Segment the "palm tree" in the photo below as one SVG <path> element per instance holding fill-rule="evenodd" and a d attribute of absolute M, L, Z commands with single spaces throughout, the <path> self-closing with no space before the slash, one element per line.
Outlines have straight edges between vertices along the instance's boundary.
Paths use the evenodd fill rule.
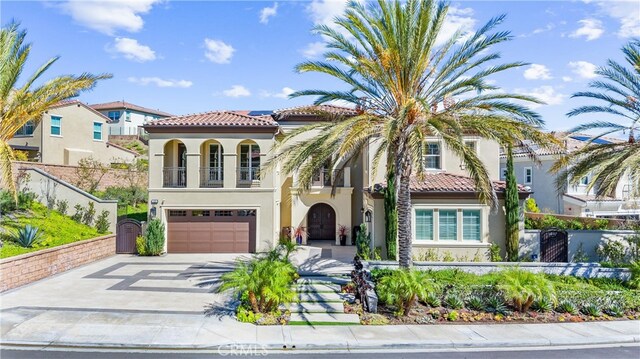
<path fill-rule="evenodd" d="M 31 51 L 31 44 L 25 44 L 26 30 L 19 30 L 19 24 L 12 23 L 0 29 L 0 170 L 2 174 L 0 180 L 3 186 L 9 190 L 17 202 L 17 191 L 12 172 L 11 161 L 15 159 L 15 155 L 8 142 L 20 128 L 30 120 L 39 121 L 46 110 L 51 106 L 63 100 L 76 96 L 82 91 L 92 89 L 98 80 L 109 78 L 112 76 L 105 74 L 96 76 L 91 74 L 85 73 L 79 76 L 67 75 L 56 77 L 40 85 L 36 84 L 49 67 L 59 59 L 56 57 L 52 58 L 46 62 L 31 75 L 27 79 L 21 86 L 16 85 Z"/>
<path fill-rule="evenodd" d="M 339 101 L 350 103 L 360 110 L 358 115 L 303 127 L 289 133 L 275 148 L 276 153 L 268 164 L 282 163 L 281 170 L 287 173 L 297 171 L 300 188 L 309 188 L 313 176 L 325 163 L 329 163 L 336 178 L 346 166 L 357 159 L 371 143 L 374 150 L 374 170 L 386 155 L 386 170 L 394 175 L 389 179 L 396 195 L 399 262 L 402 267 L 411 267 L 411 202 L 409 184 L 411 175 L 421 176 L 424 171 L 423 150 L 425 136 L 438 136 L 451 151 L 460 157 L 477 186 L 480 201 L 497 206 L 497 198 L 486 168 L 473 151 L 464 145 L 463 135 L 470 132 L 502 142 L 545 137 L 537 130 L 542 122 L 537 114 L 513 100 L 539 103 L 535 98 L 501 92 L 486 79 L 491 75 L 526 64 L 518 62 L 489 66 L 490 62 L 500 58 L 500 54 L 490 51 L 493 46 L 511 39 L 509 32 L 501 31 L 492 33 L 493 29 L 504 20 L 504 15 L 494 18 L 476 32 L 466 37 L 458 31 L 440 45 L 439 37 L 446 36 L 441 30 L 449 6 L 442 2 L 409 0 L 391 2 L 379 1 L 369 6 L 351 1 L 342 17 L 334 19 L 339 31 L 327 26 L 319 26 L 314 29 L 326 39 L 329 51 L 324 54 L 324 61 L 307 61 L 296 66 L 297 72 L 319 72 L 340 80 L 348 87 L 344 90 L 307 90 L 296 92 L 290 96 L 317 96 L 315 104 Z M 303 142 L 295 140 L 300 134 L 314 132 L 314 137 Z"/>
<path fill-rule="evenodd" d="M 566 114 L 570 117 L 591 113 L 608 114 L 629 122 L 623 125 L 617 122 L 600 120 L 577 126 L 568 132 L 574 133 L 591 130 L 600 130 L 599 134 L 591 138 L 586 146 L 559 159 L 551 169 L 559 173 L 557 185 L 560 189 L 567 184 L 575 184 L 588 175 L 593 176 L 587 189 L 594 189 L 597 196 L 612 196 L 622 176 L 629 176 L 632 187 L 630 193 L 636 198 L 640 193 L 640 40 L 634 39 L 625 45 L 622 49 L 630 69 L 612 60 L 607 60 L 607 66 L 598 68 L 595 73 L 604 79 L 589 82 L 589 87 L 595 90 L 575 93 L 572 97 L 580 97 L 605 102 L 601 104 L 580 106 Z M 628 135 L 625 142 L 607 141 L 598 141 L 601 137 L 616 134 Z"/>

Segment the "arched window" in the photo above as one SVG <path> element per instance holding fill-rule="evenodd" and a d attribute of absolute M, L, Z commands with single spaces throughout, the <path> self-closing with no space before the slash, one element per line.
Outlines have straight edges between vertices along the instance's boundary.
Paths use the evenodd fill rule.
<path fill-rule="evenodd" d="M 260 149 L 258 145 L 254 143 L 244 143 L 239 145 L 240 155 L 239 178 L 239 182 L 250 182 L 259 180 L 260 160 Z"/>

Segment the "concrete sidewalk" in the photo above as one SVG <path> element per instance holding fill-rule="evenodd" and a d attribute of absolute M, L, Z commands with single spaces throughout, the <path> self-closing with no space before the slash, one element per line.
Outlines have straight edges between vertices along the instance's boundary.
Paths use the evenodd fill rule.
<path fill-rule="evenodd" d="M 225 314 L 210 316 L 192 312 L 174 313 L 159 313 L 155 311 L 128 311 L 122 312 L 24 307 L 2 312 L 0 346 L 14 346 L 142 349 L 215 350 L 232 346 L 252 346 L 267 350 L 295 349 L 300 350 L 389 349 L 430 349 L 536 347 L 640 343 L 640 321 L 625 321 L 547 324 L 440 325 L 354 326 L 260 326 L 238 322 Z"/>

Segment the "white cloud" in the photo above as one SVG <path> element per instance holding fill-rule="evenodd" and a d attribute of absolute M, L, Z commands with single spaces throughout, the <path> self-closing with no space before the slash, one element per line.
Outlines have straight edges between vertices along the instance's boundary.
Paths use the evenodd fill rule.
<path fill-rule="evenodd" d="M 307 7 L 306 9 L 315 25 L 326 25 L 330 27 L 336 28 L 334 21 L 335 18 L 343 14 L 347 4 L 346 0 L 313 0 Z"/>
<path fill-rule="evenodd" d="M 260 23 L 265 24 L 269 23 L 269 18 L 274 16 L 277 14 L 278 2 L 274 3 L 272 7 L 266 7 L 261 10 L 260 15 Z"/>
<path fill-rule="evenodd" d="M 550 23 L 545 26 L 546 27 L 541 28 L 537 28 L 533 30 L 532 34 L 537 34 L 549 31 L 555 28 L 555 24 L 551 23 Z"/>
<path fill-rule="evenodd" d="M 525 79 L 532 80 L 547 80 L 552 78 L 550 71 L 545 65 L 537 64 L 533 64 L 523 72 Z"/>
<path fill-rule="evenodd" d="M 566 97 L 566 95 L 556 92 L 554 88 L 550 86 L 545 85 L 540 87 L 535 88 L 529 91 L 521 89 L 516 89 L 515 92 L 525 95 L 534 97 L 546 103 L 546 105 L 558 105 L 562 103 Z M 531 108 L 537 108 L 544 105 L 538 104 L 533 104 L 527 101 L 527 105 Z"/>
<path fill-rule="evenodd" d="M 577 21 L 582 26 L 569 35 L 571 37 L 580 37 L 584 36 L 587 41 L 598 39 L 604 33 L 604 29 L 600 20 L 590 18 Z"/>
<path fill-rule="evenodd" d="M 187 80 L 182 80 L 164 79 L 157 77 L 143 77 L 139 78 L 135 77 L 129 77 L 128 80 L 129 82 L 134 83 L 144 86 L 152 84 L 158 87 L 164 87 L 187 88 L 191 87 L 193 83 Z"/>
<path fill-rule="evenodd" d="M 459 8 L 454 6 L 450 6 L 448 12 L 435 43 L 437 45 L 441 45 L 447 42 L 456 31 L 461 31 L 463 35 L 469 35 L 474 29 L 477 20 L 473 16 L 473 9 L 469 8 Z"/>
<path fill-rule="evenodd" d="M 289 95 L 295 92 L 295 90 L 289 87 L 283 87 L 280 92 L 277 93 L 273 93 L 266 91 L 261 92 L 260 96 L 263 97 L 270 97 L 287 99 Z"/>
<path fill-rule="evenodd" d="M 211 61 L 215 63 L 222 64 L 230 63 L 232 57 L 235 50 L 232 46 L 227 44 L 220 40 L 205 38 L 205 56 Z"/>
<path fill-rule="evenodd" d="M 313 42 L 308 44 L 305 48 L 301 50 L 302 54 L 307 58 L 317 58 L 327 50 L 326 45 L 324 42 Z"/>
<path fill-rule="evenodd" d="M 640 37 L 640 6 L 636 0 L 630 1 L 600 1 L 597 3 L 604 13 L 620 22 L 620 27 L 617 33 L 618 36 L 623 38 Z"/>
<path fill-rule="evenodd" d="M 123 56 L 127 59 L 138 62 L 152 61 L 156 59 L 156 55 L 154 51 L 148 46 L 140 44 L 137 40 L 128 38 L 115 38 L 113 46 L 108 46 L 107 48 L 110 52 L 119 54 Z"/>
<path fill-rule="evenodd" d="M 563 76 L 562 79 L 565 82 L 570 82 L 574 80 L 571 77 L 567 76 Z"/>
<path fill-rule="evenodd" d="M 232 97 L 236 98 L 241 97 L 247 97 L 251 95 L 251 92 L 245 87 L 241 85 L 233 85 L 231 88 L 223 91 L 223 94 L 228 97 Z"/>
<path fill-rule="evenodd" d="M 577 61 L 573 62 L 569 62 L 568 65 L 572 70 L 572 72 L 582 78 L 587 79 L 592 79 L 598 76 L 595 72 L 597 68 L 597 66 L 593 64 L 586 61 Z"/>
<path fill-rule="evenodd" d="M 140 15 L 148 13 L 154 5 L 163 0 L 123 0 L 101 1 L 71 0 L 63 3 L 59 5 L 63 12 L 67 13 L 77 22 L 84 26 L 108 35 L 113 35 L 119 30 L 130 32 L 137 32 L 143 28 L 144 22 Z"/>

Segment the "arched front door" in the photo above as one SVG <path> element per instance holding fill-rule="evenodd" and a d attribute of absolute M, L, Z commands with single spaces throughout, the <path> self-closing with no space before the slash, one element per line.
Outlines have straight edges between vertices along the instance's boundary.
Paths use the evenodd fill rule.
<path fill-rule="evenodd" d="M 323 203 L 312 206 L 309 211 L 307 216 L 308 232 L 308 238 L 312 240 L 335 240 L 336 236 L 336 217 L 335 212 L 332 207 Z"/>

